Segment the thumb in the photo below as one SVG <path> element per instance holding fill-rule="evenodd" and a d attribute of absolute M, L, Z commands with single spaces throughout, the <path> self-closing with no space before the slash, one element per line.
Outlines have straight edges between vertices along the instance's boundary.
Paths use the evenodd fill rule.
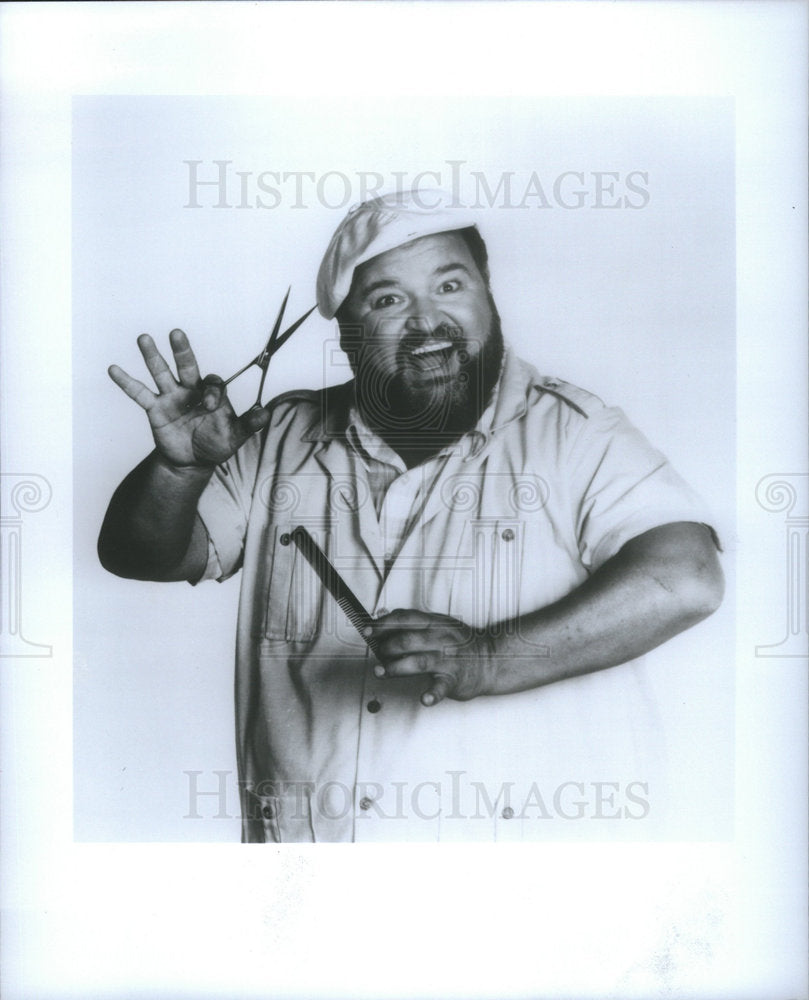
<path fill-rule="evenodd" d="M 423 693 L 420 700 L 423 705 L 427 707 L 437 704 L 445 698 L 450 692 L 454 686 L 455 680 L 451 675 L 443 673 L 433 674 L 433 683 L 427 691 Z"/>
<path fill-rule="evenodd" d="M 269 422 L 270 416 L 269 412 L 266 408 L 256 404 L 239 417 L 236 421 L 236 434 L 240 441 L 240 445 L 256 432 L 264 428 Z"/>

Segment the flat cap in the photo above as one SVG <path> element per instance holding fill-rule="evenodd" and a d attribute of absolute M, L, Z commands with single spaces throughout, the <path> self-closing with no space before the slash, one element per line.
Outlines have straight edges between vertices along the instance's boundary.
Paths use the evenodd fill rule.
<path fill-rule="evenodd" d="M 418 189 L 404 192 L 400 191 L 376 197 L 351 208 L 333 235 L 320 267 L 317 279 L 317 302 L 320 313 L 327 319 L 332 319 L 349 293 L 354 271 L 357 266 L 383 253 L 421 237 L 475 226 L 475 218 L 467 207 L 458 205 L 447 192 L 434 189 Z"/>

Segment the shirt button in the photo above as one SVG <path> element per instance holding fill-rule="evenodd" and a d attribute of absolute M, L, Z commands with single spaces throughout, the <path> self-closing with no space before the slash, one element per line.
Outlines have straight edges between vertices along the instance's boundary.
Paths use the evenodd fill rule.
<path fill-rule="evenodd" d="M 370 797 L 364 796 L 366 797 L 361 798 L 359 805 L 361 810 L 366 811 L 372 807 L 373 801 Z"/>
<path fill-rule="evenodd" d="M 514 810 L 511 806 L 507 806 L 503 809 L 501 814 L 503 818 L 507 820 L 513 818 L 514 814 Z"/>
<path fill-rule="evenodd" d="M 514 531 L 510 528 L 506 528 L 502 533 L 501 537 L 502 537 L 504 541 L 511 541 L 514 539 L 515 535 Z"/>
<path fill-rule="evenodd" d="M 372 699 L 367 705 L 367 710 L 373 714 L 377 713 L 381 710 L 382 704 L 376 699 Z"/>
<path fill-rule="evenodd" d="M 265 805 L 262 809 L 262 814 L 265 819 L 269 820 L 274 818 L 274 809 L 269 805 Z"/>

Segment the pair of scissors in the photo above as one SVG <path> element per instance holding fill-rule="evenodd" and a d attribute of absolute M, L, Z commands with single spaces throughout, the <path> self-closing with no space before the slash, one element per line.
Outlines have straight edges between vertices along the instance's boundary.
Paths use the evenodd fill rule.
<path fill-rule="evenodd" d="M 271 358 L 296 331 L 316 308 L 315 305 L 304 314 L 282 333 L 279 333 L 291 287 L 290 285 L 283 300 L 277 317 L 269 337 L 262 351 L 254 358 L 224 382 L 226 386 L 254 365 L 260 368 L 262 373 L 255 405 L 260 406 L 266 377 Z"/>

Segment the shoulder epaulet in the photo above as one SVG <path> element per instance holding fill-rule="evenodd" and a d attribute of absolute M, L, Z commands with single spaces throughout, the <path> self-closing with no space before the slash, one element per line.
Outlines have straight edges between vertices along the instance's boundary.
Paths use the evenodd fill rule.
<path fill-rule="evenodd" d="M 276 396 L 267 404 L 267 409 L 273 409 L 286 403 L 304 402 L 313 402 L 322 394 L 323 390 L 301 389 L 296 389 L 287 391 Z"/>
<path fill-rule="evenodd" d="M 271 415 L 269 427 L 284 425 L 291 423 L 299 425 L 301 435 L 305 434 L 314 425 L 320 423 L 322 416 L 326 413 L 325 396 L 324 390 L 301 389 L 294 389 L 280 394 L 275 397 L 266 405 Z"/>
<path fill-rule="evenodd" d="M 587 419 L 592 414 L 604 408 L 604 403 L 599 397 L 570 383 L 554 377 L 540 377 L 537 384 L 540 391 L 548 393 L 561 400 Z"/>
<path fill-rule="evenodd" d="M 315 440 L 329 438 L 344 431 L 346 413 L 352 390 L 353 381 L 316 390 L 308 389 L 296 389 L 280 394 L 271 401 L 269 408 L 278 415 L 281 421 L 289 419 L 303 422 L 300 433 L 302 440 Z"/>

